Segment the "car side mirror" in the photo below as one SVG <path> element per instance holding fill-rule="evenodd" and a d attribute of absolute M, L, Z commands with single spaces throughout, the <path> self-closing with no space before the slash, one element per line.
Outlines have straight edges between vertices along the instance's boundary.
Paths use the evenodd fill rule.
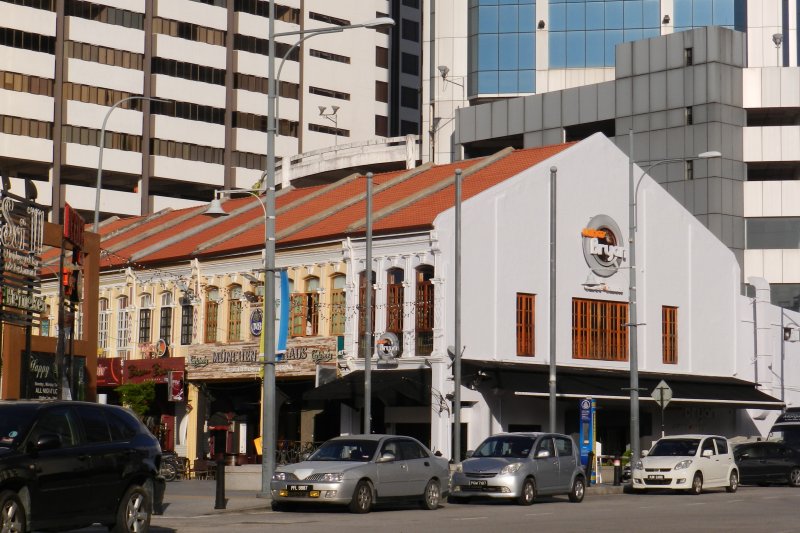
<path fill-rule="evenodd" d="M 550 457 L 550 452 L 547 450 L 539 450 L 536 454 L 536 458 L 546 458 Z"/>
<path fill-rule="evenodd" d="M 45 451 L 60 448 L 61 446 L 61 439 L 58 435 L 54 434 L 42 434 L 37 440 L 34 447 L 34 451 Z"/>
<path fill-rule="evenodd" d="M 474 454 L 474 450 L 467 450 L 465 456 L 467 458 L 471 458 Z"/>
<path fill-rule="evenodd" d="M 746 460 L 750 458 L 750 455 L 747 453 L 743 453 L 741 454 L 736 456 L 736 460 Z"/>
<path fill-rule="evenodd" d="M 643 458 L 647 456 L 649 452 L 648 450 L 642 450 L 641 453 L 641 457 Z"/>
<path fill-rule="evenodd" d="M 703 450 L 701 455 L 704 457 L 709 458 L 713 456 L 714 454 L 713 450 L 711 450 L 705 449 L 707 450 Z"/>
<path fill-rule="evenodd" d="M 300 456 L 300 460 L 302 461 L 306 461 L 310 458 L 311 454 L 307 452 L 305 452 Z"/>
<path fill-rule="evenodd" d="M 381 463 L 385 463 L 392 462 L 396 460 L 396 455 L 390 452 L 383 452 L 376 462 Z"/>

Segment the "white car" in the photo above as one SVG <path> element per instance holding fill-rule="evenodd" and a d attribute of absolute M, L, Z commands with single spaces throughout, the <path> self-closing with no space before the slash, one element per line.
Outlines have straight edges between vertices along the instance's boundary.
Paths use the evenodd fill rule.
<path fill-rule="evenodd" d="M 735 492 L 739 484 L 739 474 L 730 445 L 725 437 L 710 435 L 681 435 L 662 438 L 655 443 L 649 452 L 643 454 L 643 458 L 635 463 L 632 475 L 631 488 L 636 491 L 644 491 L 648 489 L 668 489 L 685 490 L 692 494 L 700 494 L 704 488 L 724 488 L 729 492 Z"/>

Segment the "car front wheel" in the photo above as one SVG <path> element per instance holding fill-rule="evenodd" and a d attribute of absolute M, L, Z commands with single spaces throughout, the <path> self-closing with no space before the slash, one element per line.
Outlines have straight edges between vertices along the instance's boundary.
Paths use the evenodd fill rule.
<path fill-rule="evenodd" d="M 372 496 L 372 490 L 370 485 L 367 481 L 363 480 L 357 484 L 352 500 L 349 505 L 349 510 L 354 513 L 361 514 L 368 513 L 371 509 L 373 501 Z"/>
<path fill-rule="evenodd" d="M 691 487 L 689 490 L 689 494 L 698 495 L 702 493 L 703 483 L 703 479 L 701 474 L 698 471 L 694 476 Z"/>
<path fill-rule="evenodd" d="M 735 470 L 731 472 L 728 485 L 725 490 L 730 493 L 734 493 L 737 491 L 739 482 L 738 478 L 738 474 Z"/>
<path fill-rule="evenodd" d="M 789 474 L 789 484 L 794 487 L 800 487 L 800 467 L 793 467 Z"/>
<path fill-rule="evenodd" d="M 569 500 L 572 502 L 578 503 L 582 501 L 584 497 L 585 493 L 585 480 L 581 477 L 576 477 L 576 479 L 574 480 L 572 488 L 569 494 Z"/>
<path fill-rule="evenodd" d="M 149 495 L 145 488 L 138 485 L 134 485 L 129 488 L 121 500 L 116 517 L 116 523 L 109 529 L 114 533 L 147 533 L 149 529 L 151 517 L 151 504 Z"/>
<path fill-rule="evenodd" d="M 435 479 L 431 479 L 426 486 L 423 494 L 423 498 L 421 502 L 421 507 L 426 510 L 434 510 L 438 508 L 441 498 L 441 494 L 439 484 Z"/>
<path fill-rule="evenodd" d="M 15 491 L 5 491 L 0 494 L 0 531 L 5 532 L 14 533 L 27 531 L 26 522 L 26 512 L 23 503 Z"/>
<path fill-rule="evenodd" d="M 534 479 L 529 478 L 524 481 L 519 497 L 517 498 L 517 502 L 519 505 L 528 506 L 534 503 L 536 493 L 536 489 Z"/>

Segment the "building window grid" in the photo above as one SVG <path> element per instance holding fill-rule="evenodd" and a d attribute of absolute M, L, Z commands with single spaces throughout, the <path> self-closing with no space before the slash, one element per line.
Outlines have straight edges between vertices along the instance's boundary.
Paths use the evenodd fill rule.
<path fill-rule="evenodd" d="M 143 70 L 143 66 L 144 56 L 141 54 L 74 41 L 66 41 L 64 44 L 65 49 L 64 53 L 65 57 L 129 69 L 139 70 Z"/>
<path fill-rule="evenodd" d="M 486 5 L 474 3 L 468 13 L 469 23 L 468 52 L 469 74 L 467 82 L 467 90 L 469 94 L 514 94 L 535 92 L 536 46 L 535 38 L 536 6 L 534 0 L 507 0 L 500 5 Z"/>
<path fill-rule="evenodd" d="M 573 301 L 573 322 L 572 326 L 573 350 L 573 358 L 612 361 L 628 361 L 628 303 L 608 301 L 580 299 L 576 298 Z"/>
<path fill-rule="evenodd" d="M 242 341 L 242 300 L 242 290 L 240 286 L 234 286 L 229 290 L 228 321 L 228 341 Z"/>
<path fill-rule="evenodd" d="M 517 293 L 516 298 L 516 329 L 517 351 L 517 356 L 535 356 L 535 294 Z"/>
<path fill-rule="evenodd" d="M 223 30 L 219 30 L 186 22 L 154 17 L 152 23 L 153 33 L 162 34 L 203 43 L 220 46 L 225 46 L 225 38 L 226 32 Z"/>
<path fill-rule="evenodd" d="M 159 338 L 164 340 L 167 344 L 171 344 L 172 316 L 172 307 L 162 307 L 160 310 Z"/>
<path fill-rule="evenodd" d="M 347 56 L 342 55 L 324 51 L 314 49 L 310 49 L 310 57 L 314 57 L 326 60 L 331 61 L 347 64 L 351 64 L 351 59 Z"/>
<path fill-rule="evenodd" d="M 75 16 L 81 18 L 119 26 L 141 30 L 144 30 L 144 14 L 99 4 L 95 4 L 87 1 L 79 0 L 66 0 L 65 5 L 65 16 Z"/>
<path fill-rule="evenodd" d="M 98 348 L 103 356 L 107 356 L 108 344 L 108 333 L 110 314 L 110 310 L 108 305 L 109 301 L 105 298 L 100 298 L 98 304 Z"/>
<path fill-rule="evenodd" d="M 346 305 L 346 295 L 344 287 L 345 277 L 340 275 L 332 278 L 332 288 L 330 292 L 331 314 L 330 321 L 331 325 L 330 330 L 330 335 L 343 335 L 345 331 L 346 315 L 347 306 Z"/>
<path fill-rule="evenodd" d="M 219 306 L 218 302 L 219 294 L 219 289 L 210 289 L 207 294 L 205 305 L 205 335 L 204 339 L 205 343 L 216 343 L 218 339 L 218 330 Z"/>
<path fill-rule="evenodd" d="M 1 0 L 5 2 L 32 8 L 50 11 L 55 11 L 55 0 Z"/>
<path fill-rule="evenodd" d="M 130 335 L 130 312 L 128 308 L 128 299 L 125 295 L 117 299 L 117 303 L 118 307 L 117 312 L 117 341 L 116 346 L 118 351 L 127 349 L 130 343 L 129 339 Z"/>
<path fill-rule="evenodd" d="M 434 316 L 435 288 L 432 282 L 433 274 L 433 267 L 422 267 L 416 271 L 417 281 L 416 286 L 415 317 L 415 351 L 416 355 L 428 355 L 432 353 L 433 349 L 433 331 L 435 323 Z"/>
<path fill-rule="evenodd" d="M 139 331 L 138 342 L 143 343 L 148 343 L 152 341 L 151 334 L 151 309 L 148 308 L 144 309 L 140 309 L 139 316 Z"/>
<path fill-rule="evenodd" d="M 366 334 L 366 294 L 367 289 L 366 276 L 366 272 L 362 271 L 359 276 L 359 293 L 358 316 L 358 337 L 357 341 L 359 358 L 364 358 L 368 355 L 372 358 L 372 347 L 370 341 L 369 346 L 365 346 L 364 342 L 364 338 Z M 372 282 L 369 287 L 372 292 L 371 297 L 371 313 L 372 333 L 374 337 L 375 323 L 376 295 L 375 285 L 376 277 L 375 271 L 372 271 Z"/>
<path fill-rule="evenodd" d="M 0 88 L 7 90 L 21 92 L 25 92 L 30 94 L 48 96 L 53 97 L 53 92 L 54 80 L 35 76 L 12 72 L 0 72 L 0 78 L 2 81 Z"/>
<path fill-rule="evenodd" d="M 319 293 L 317 290 L 319 287 L 319 279 L 314 276 L 305 280 L 305 284 L 306 292 L 298 293 L 294 293 L 290 295 L 290 330 L 289 332 L 292 337 L 313 336 L 318 335 L 319 331 Z"/>
<path fill-rule="evenodd" d="M 340 137 L 350 137 L 350 130 L 346 129 L 338 128 L 321 124 L 309 123 L 308 130 L 311 131 L 333 135 Z"/>
<path fill-rule="evenodd" d="M 100 130 L 69 125 L 64 125 L 62 128 L 62 141 L 66 143 L 94 146 L 99 146 Z M 114 149 L 126 151 L 141 152 L 142 136 L 106 131 L 104 138 L 104 148 L 109 149 Z"/>
<path fill-rule="evenodd" d="M 19 117 L 6 116 L 0 115 L 0 132 L 5 134 L 26 136 L 34 138 L 39 138 L 52 140 L 52 123 Z"/>
<path fill-rule="evenodd" d="M 151 68 L 152 74 L 157 74 L 200 82 L 218 85 L 225 85 L 225 70 L 165 58 L 157 57 L 153 57 L 151 61 Z"/>
<path fill-rule="evenodd" d="M 387 275 L 387 284 L 386 331 L 396 333 L 401 339 L 404 326 L 404 313 L 405 309 L 404 302 L 404 298 L 403 269 L 391 269 Z"/>
<path fill-rule="evenodd" d="M 348 101 L 350 100 L 350 94 L 344 92 L 328 89 L 318 87 L 310 86 L 309 89 L 309 93 L 322 96 Z"/>
<path fill-rule="evenodd" d="M 52 55 L 55 51 L 55 37 L 42 35 L 30 32 L 8 28 L 0 28 L 0 45 L 37 52 L 47 53 Z"/>
<path fill-rule="evenodd" d="M 194 322 L 193 314 L 194 310 L 192 305 L 181 305 L 181 345 L 190 345 L 192 341 Z"/>
<path fill-rule="evenodd" d="M 670 306 L 662 306 L 662 356 L 664 364 L 678 364 L 678 319 L 677 321 L 678 308 Z"/>

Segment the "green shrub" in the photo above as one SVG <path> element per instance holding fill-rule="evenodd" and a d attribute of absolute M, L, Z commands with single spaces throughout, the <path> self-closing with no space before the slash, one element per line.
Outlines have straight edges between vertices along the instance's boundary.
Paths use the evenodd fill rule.
<path fill-rule="evenodd" d="M 155 398 L 155 385 L 154 382 L 132 383 L 121 385 L 114 390 L 119 394 L 122 405 L 128 407 L 136 413 L 139 418 L 143 419 L 148 410 L 151 403 Z"/>

